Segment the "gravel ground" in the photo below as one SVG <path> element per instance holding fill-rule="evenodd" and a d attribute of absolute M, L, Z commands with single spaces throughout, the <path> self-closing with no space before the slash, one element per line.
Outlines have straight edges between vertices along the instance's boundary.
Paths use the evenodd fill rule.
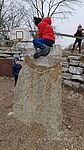
<path fill-rule="evenodd" d="M 0 150 L 84 150 L 84 91 L 80 91 L 82 90 L 77 91 L 68 87 L 63 86 L 62 89 L 62 100 L 63 120 L 63 125 L 62 130 L 59 134 L 57 140 L 53 140 L 53 141 L 47 138 L 46 134 L 44 134 L 44 130 L 41 126 L 40 124 L 39 127 L 36 123 L 33 125 L 28 126 L 22 123 L 15 119 L 14 119 L 12 115 L 10 116 L 7 115 L 8 113 L 13 111 L 13 100 L 14 92 L 10 92 L 13 87 L 13 79 L 5 78 L 0 78 Z"/>

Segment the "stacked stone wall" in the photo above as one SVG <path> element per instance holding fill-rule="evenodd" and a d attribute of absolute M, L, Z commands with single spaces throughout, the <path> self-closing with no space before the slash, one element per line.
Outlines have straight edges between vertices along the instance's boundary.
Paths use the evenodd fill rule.
<path fill-rule="evenodd" d="M 72 87 L 81 88 L 83 88 L 84 90 L 84 56 L 68 56 L 63 58 L 62 59 L 62 75 L 63 83 Z"/>

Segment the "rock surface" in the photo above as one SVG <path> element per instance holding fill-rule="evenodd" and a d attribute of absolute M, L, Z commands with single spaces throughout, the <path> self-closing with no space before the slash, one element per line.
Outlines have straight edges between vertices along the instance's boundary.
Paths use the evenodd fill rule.
<path fill-rule="evenodd" d="M 61 93 L 61 64 L 60 62 L 61 58 L 61 54 L 59 50 L 55 48 L 53 48 L 49 55 L 46 57 L 40 57 L 39 59 L 35 60 L 32 58 L 32 56 L 34 52 L 33 50 L 29 55 L 25 56 L 25 58 L 22 71 L 21 70 L 20 75 L 16 88 L 14 98 L 14 105 L 13 109 L 14 113 L 14 117 L 24 122 L 29 125 L 30 124 L 32 124 L 37 123 L 39 126 L 39 124 L 45 129 L 47 136 L 49 136 L 51 138 L 56 137 L 56 135 L 59 131 L 59 127 L 61 126 L 62 121 L 62 117 L 61 98 L 62 100 Z"/>
<path fill-rule="evenodd" d="M 83 74 L 83 68 L 79 67 L 71 66 L 69 68 L 69 72 L 72 74 L 80 75 Z"/>

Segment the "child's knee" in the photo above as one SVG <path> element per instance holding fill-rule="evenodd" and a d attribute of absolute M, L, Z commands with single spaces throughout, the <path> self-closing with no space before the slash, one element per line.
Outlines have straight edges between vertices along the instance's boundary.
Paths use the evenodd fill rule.
<path fill-rule="evenodd" d="M 33 44 L 35 44 L 37 42 L 37 38 L 34 38 L 33 40 Z"/>

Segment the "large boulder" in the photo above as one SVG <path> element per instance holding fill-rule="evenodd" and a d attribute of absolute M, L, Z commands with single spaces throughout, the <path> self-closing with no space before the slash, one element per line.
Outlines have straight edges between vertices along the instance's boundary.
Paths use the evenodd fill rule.
<path fill-rule="evenodd" d="M 61 62 L 60 64 L 61 58 L 61 54 L 60 52 L 61 50 L 55 47 L 51 50 L 51 51 L 49 55 L 45 57 L 41 57 L 36 60 L 34 60 L 32 56 L 33 56 L 34 51 L 32 50 L 30 54 L 26 55 L 25 58 L 23 65 L 23 67 L 20 73 L 20 74 L 16 88 L 14 98 L 14 108 L 13 106 L 14 113 L 14 117 L 24 122 L 29 125 L 32 124 L 42 125 L 45 129 L 47 136 L 53 137 L 54 136 L 58 133 L 62 123 L 62 113 L 61 102 L 62 98 L 61 93 Z"/>

